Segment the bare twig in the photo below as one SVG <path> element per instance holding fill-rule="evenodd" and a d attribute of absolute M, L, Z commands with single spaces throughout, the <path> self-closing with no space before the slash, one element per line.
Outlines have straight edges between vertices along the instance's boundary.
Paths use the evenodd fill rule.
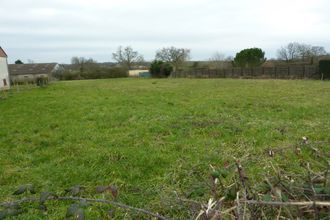
<path fill-rule="evenodd" d="M 243 220 L 245 220 L 246 213 L 247 209 L 247 203 L 244 203 L 243 214 Z"/>
<path fill-rule="evenodd" d="M 202 211 L 201 209 L 196 219 L 208 219 L 221 220 L 222 218 L 221 205 L 225 197 L 223 197 L 216 201 L 214 201 L 212 197 L 205 206 L 203 203 L 202 207 Z"/>
<path fill-rule="evenodd" d="M 160 215 L 141 208 L 137 208 L 127 205 L 118 202 L 102 199 L 95 199 L 76 197 L 51 197 L 46 200 L 65 201 L 82 201 L 92 203 L 100 203 L 112 205 L 121 208 L 130 210 L 145 214 L 156 218 L 162 220 L 168 220 L 169 218 Z M 8 202 L 0 203 L 0 206 L 5 206 L 3 207 L 10 206 L 24 203 L 28 203 L 39 202 L 40 198 L 23 198 L 23 199 L 11 202 Z"/>
<path fill-rule="evenodd" d="M 266 181 L 269 186 L 270 186 L 272 193 L 276 195 L 277 197 L 281 197 L 278 199 L 282 199 L 282 195 L 281 194 L 277 195 L 276 190 L 269 180 L 270 179 L 266 178 Z M 290 217 L 292 220 L 293 218 L 293 217 L 290 211 L 287 207 L 284 207 L 285 210 Z"/>
<path fill-rule="evenodd" d="M 279 220 L 281 215 L 282 209 L 282 207 L 280 207 L 278 214 L 276 218 L 276 220 Z"/>
<path fill-rule="evenodd" d="M 303 201 L 297 202 L 299 201 L 288 202 L 270 201 L 269 202 L 265 201 L 249 200 L 243 201 L 245 200 L 241 200 L 241 202 L 245 202 L 249 204 L 263 205 L 270 206 L 305 206 L 310 207 L 315 206 L 326 207 L 330 207 L 330 202 L 322 201 Z"/>
<path fill-rule="evenodd" d="M 230 208 L 221 212 L 222 214 L 226 214 L 231 212 L 235 210 L 236 208 L 237 210 L 237 206 L 234 206 Z"/>
<path fill-rule="evenodd" d="M 308 173 L 308 178 L 311 190 L 312 190 L 313 194 L 313 199 L 311 200 L 315 201 L 316 199 L 316 193 L 313 183 L 312 177 L 312 173 L 313 173 L 310 167 L 310 165 L 308 162 L 306 166 Z M 313 203 L 314 215 L 315 220 L 316 218 L 317 217 L 319 213 L 318 214 L 318 210 L 314 204 Z"/>
<path fill-rule="evenodd" d="M 308 178 L 311 190 L 312 190 L 314 199 L 316 194 L 313 183 L 312 176 L 312 171 L 310 167 L 310 165 L 308 162 L 306 166 L 308 173 Z"/>
<path fill-rule="evenodd" d="M 239 196 L 239 192 L 237 192 L 236 197 L 236 213 L 237 217 L 236 215 L 237 220 L 241 220 L 242 219 L 241 212 L 241 208 Z"/>
<path fill-rule="evenodd" d="M 245 201 L 249 195 L 249 192 L 248 187 L 246 183 L 247 177 L 243 170 L 242 166 L 239 160 L 237 160 L 236 163 L 237 169 L 241 183 L 243 187 L 245 192 L 244 195 Z"/>
<path fill-rule="evenodd" d="M 324 174 L 325 181 L 324 182 L 324 186 L 326 189 L 327 186 L 327 182 L 329 181 L 327 181 L 329 173 L 330 167 L 330 161 L 328 161 L 327 168 Z"/>

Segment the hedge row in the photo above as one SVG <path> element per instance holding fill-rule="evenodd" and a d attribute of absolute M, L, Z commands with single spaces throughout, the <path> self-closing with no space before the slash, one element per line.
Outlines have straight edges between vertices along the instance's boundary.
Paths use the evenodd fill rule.
<path fill-rule="evenodd" d="M 330 60 L 321 60 L 320 62 L 319 60 L 319 65 L 320 73 L 324 75 L 322 76 L 326 79 L 330 79 Z"/>
<path fill-rule="evenodd" d="M 71 80 L 92 79 L 96 79 L 117 78 L 121 78 L 128 77 L 128 72 L 127 70 L 123 68 L 114 67 L 112 68 L 100 68 L 88 70 L 86 70 L 83 72 L 76 70 L 71 70 L 65 71 L 56 75 L 56 79 L 57 78 L 61 80 Z"/>

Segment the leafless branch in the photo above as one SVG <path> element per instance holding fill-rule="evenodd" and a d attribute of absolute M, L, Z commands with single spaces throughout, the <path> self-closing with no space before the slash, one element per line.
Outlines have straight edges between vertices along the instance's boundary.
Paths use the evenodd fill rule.
<path fill-rule="evenodd" d="M 325 207 L 330 207 L 330 202 L 324 201 L 296 201 L 288 202 L 270 201 L 266 201 L 248 200 L 241 200 L 241 202 L 245 202 L 249 204 L 263 205 L 270 206 L 305 206 L 310 207 L 314 206 Z"/>
<path fill-rule="evenodd" d="M 130 210 L 148 215 L 156 218 L 162 220 L 169 220 L 169 218 L 160 215 L 141 208 L 137 208 L 117 202 L 103 199 L 94 199 L 78 197 L 54 197 L 54 196 L 49 198 L 46 200 L 65 201 L 81 201 L 91 203 L 100 203 L 112 205 L 121 208 Z M 0 206 L 7 207 L 8 207 L 25 203 L 28 203 L 39 202 L 39 198 L 23 198 L 23 199 L 11 202 L 8 202 L 0 203 Z"/>

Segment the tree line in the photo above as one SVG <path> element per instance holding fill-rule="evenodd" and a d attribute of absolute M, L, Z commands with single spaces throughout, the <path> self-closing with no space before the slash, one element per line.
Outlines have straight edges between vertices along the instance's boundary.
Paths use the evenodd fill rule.
<path fill-rule="evenodd" d="M 137 69 L 141 66 L 149 69 L 151 74 L 156 77 L 167 77 L 173 72 L 186 68 L 188 60 L 190 62 L 191 50 L 187 48 L 167 47 L 157 50 L 154 60 L 150 63 L 145 61 L 143 55 L 141 54 L 130 46 L 119 46 L 117 50 L 112 53 L 112 59 L 116 61 L 116 67 L 102 67 L 93 58 L 76 57 L 72 57 L 71 62 L 71 69 L 66 73 L 65 78 L 68 79 L 103 78 L 118 77 L 123 77 L 128 76 L 128 70 Z M 260 66 L 266 62 L 265 52 L 260 48 L 255 47 L 253 48 L 247 48 L 240 51 L 233 57 L 226 57 L 223 53 L 217 52 L 204 63 L 204 66 L 200 66 L 200 62 L 194 61 L 190 67 L 196 69 L 205 67 L 206 62 L 207 67 L 207 68 L 216 69 L 223 69 L 229 67 L 256 67 Z M 303 43 L 293 42 L 283 46 L 277 50 L 277 60 L 287 64 L 303 62 L 310 64 L 314 64 L 316 58 L 328 54 L 324 47 L 311 45 Z M 19 64 L 24 63 L 20 60 L 18 60 L 14 63 Z"/>
<path fill-rule="evenodd" d="M 165 77 L 170 76 L 171 72 L 179 70 L 183 68 L 185 64 L 190 58 L 190 54 L 191 50 L 186 48 L 167 47 L 158 50 L 153 61 L 150 63 L 150 71 L 154 76 L 161 77 Z M 241 50 L 240 52 L 236 53 L 235 57 L 227 57 L 223 54 L 217 51 L 208 61 L 208 65 L 216 69 L 226 68 L 229 64 L 232 67 L 256 67 L 260 66 L 267 61 L 264 50 L 255 47 Z M 328 54 L 324 47 L 311 45 L 303 43 L 292 42 L 284 46 L 277 50 L 277 61 L 281 61 L 285 63 L 297 63 L 302 62 L 310 64 L 315 64 L 315 58 Z M 122 66 L 128 69 L 130 69 L 139 63 L 144 60 L 142 55 L 128 46 L 124 48 L 120 47 L 118 48 L 117 52 L 113 53 L 113 59 L 117 61 Z M 191 68 L 198 68 L 199 66 L 198 62 L 194 62 Z"/>
<path fill-rule="evenodd" d="M 308 61 L 312 64 L 314 63 L 314 59 L 317 57 L 322 56 L 327 54 L 327 53 L 324 47 L 320 46 L 315 46 L 307 44 L 295 42 L 291 43 L 287 45 L 282 47 L 277 51 L 277 55 L 278 59 L 283 60 L 288 63 L 300 60 L 304 61 Z"/>

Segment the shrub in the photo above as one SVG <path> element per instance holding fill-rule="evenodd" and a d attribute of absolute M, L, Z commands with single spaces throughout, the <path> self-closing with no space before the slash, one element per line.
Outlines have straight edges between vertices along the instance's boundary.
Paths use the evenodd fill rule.
<path fill-rule="evenodd" d="M 89 70 L 88 70 L 81 74 L 81 77 L 84 79 L 98 79 L 113 78 L 117 78 L 128 77 L 128 73 L 126 69 L 124 68 L 114 67 L 112 68 L 101 67 Z"/>
<path fill-rule="evenodd" d="M 56 76 L 61 80 L 75 80 L 79 79 L 79 75 L 80 75 L 79 71 L 66 71 L 64 72 L 60 75 Z"/>
<path fill-rule="evenodd" d="M 324 79 L 330 79 L 330 60 L 321 60 L 320 62 L 319 60 L 319 65 L 320 73 L 323 74 Z"/>
<path fill-rule="evenodd" d="M 70 71 L 66 71 L 59 76 L 60 81 L 61 80 L 70 80 L 89 79 L 97 79 L 116 78 L 121 78 L 128 77 L 128 73 L 126 69 L 124 68 L 114 67 L 110 68 L 104 67 L 98 67 L 96 68 L 86 69 L 85 71 L 81 73 L 81 72 L 76 70 Z"/>
<path fill-rule="evenodd" d="M 250 49 L 245 49 L 236 54 L 235 58 L 234 59 L 234 65 L 240 67 L 256 67 L 260 66 L 266 61 L 265 54 L 266 53 L 259 48 L 248 48 Z"/>
<path fill-rule="evenodd" d="M 157 60 L 156 60 L 152 62 L 150 66 L 150 72 L 152 76 L 153 77 L 157 77 L 159 78 L 171 76 L 170 75 L 173 70 L 173 67 L 169 63 Z"/>
<path fill-rule="evenodd" d="M 38 77 L 36 81 L 37 85 L 38 86 L 43 87 L 47 85 L 48 83 L 48 77 Z"/>

